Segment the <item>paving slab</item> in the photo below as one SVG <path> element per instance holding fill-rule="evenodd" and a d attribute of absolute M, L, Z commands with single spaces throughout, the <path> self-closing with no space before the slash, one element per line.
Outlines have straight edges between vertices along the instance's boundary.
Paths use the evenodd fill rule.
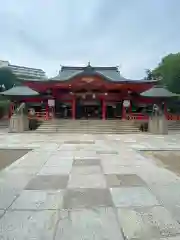
<path fill-rule="evenodd" d="M 122 187 L 120 188 L 112 188 L 110 189 L 113 201 L 115 206 L 118 207 L 128 207 L 132 206 L 143 207 L 148 206 L 159 205 L 159 203 L 155 196 L 146 188 L 144 187 Z"/>
<path fill-rule="evenodd" d="M 121 226 L 125 237 L 130 240 L 138 239 L 146 239 L 148 240 L 153 239 L 157 239 L 174 236 L 178 234 L 180 234 L 180 226 L 179 224 L 164 207 L 160 206 L 153 206 L 155 207 L 143 208 L 124 208 L 118 209 L 118 215 Z"/>
<path fill-rule="evenodd" d="M 73 151 L 71 152 L 79 150 L 79 144 L 78 146 L 73 144 L 63 144 L 59 149 L 59 150 L 64 151 Z"/>
<path fill-rule="evenodd" d="M 19 239 L 17 240 L 34 239 L 53 240 L 55 236 L 56 228 L 57 222 L 58 224 L 59 215 L 57 210 L 46 210 L 42 211 L 8 211 L 0 220 L 0 239 L 9 239 L 7 240 Z"/>
<path fill-rule="evenodd" d="M 81 175 L 77 173 L 78 174 L 75 173 L 71 174 L 70 175 L 68 184 L 68 188 L 106 188 L 106 182 L 103 174 L 94 173 L 92 174 L 81 174 Z"/>
<path fill-rule="evenodd" d="M 24 188 L 33 177 L 35 175 L 27 174 L 28 173 L 20 174 L 12 174 L 11 172 L 7 172 L 3 171 L 1 172 L 0 173 L 0 188 L 3 187 L 3 188 L 7 188 L 8 190 L 8 188 L 21 189 L 19 190 L 24 189 Z"/>
<path fill-rule="evenodd" d="M 4 215 L 5 211 L 6 210 L 0 209 L 0 218 Z"/>
<path fill-rule="evenodd" d="M 102 151 L 95 151 L 98 153 L 96 154 L 103 155 L 101 154 L 106 155 L 117 155 L 118 153 L 118 151 L 112 150 L 100 150 Z"/>
<path fill-rule="evenodd" d="M 36 175 L 28 184 L 25 189 L 28 190 L 53 190 L 64 189 L 66 188 L 68 183 L 69 175 Z"/>
<path fill-rule="evenodd" d="M 38 167 L 41 167 L 46 163 L 47 159 L 43 157 L 31 156 L 27 158 L 21 161 L 20 160 L 16 166 L 17 167 L 36 167 L 34 168 Z"/>
<path fill-rule="evenodd" d="M 15 210 L 47 210 L 58 209 L 62 209 L 63 205 L 63 196 L 64 192 L 63 190 L 53 191 L 48 191 L 28 190 L 23 190 L 19 196 L 14 202 L 10 208 L 10 209 Z"/>
<path fill-rule="evenodd" d="M 179 176 L 180 176 L 180 160 L 179 162 L 180 156 L 180 151 L 152 151 L 150 152 L 146 151 L 145 154 L 149 154 L 153 159 L 158 166 L 163 167 L 170 170 L 171 171 L 175 173 Z"/>
<path fill-rule="evenodd" d="M 10 166 L 0 172 L 0 230 L 0 239 L 69 239 L 121 239 L 121 228 L 126 236 L 140 236 L 132 240 L 144 240 L 143 234 L 147 233 L 145 240 L 180 240 L 178 221 L 180 222 L 179 200 L 180 178 L 174 173 L 155 161 L 149 156 L 143 156 L 138 148 L 148 151 L 156 149 L 176 149 L 180 142 L 180 135 L 164 136 L 154 136 L 142 134 L 116 135 L 94 135 L 88 134 L 84 135 L 58 134 L 0 134 L 0 147 L 25 148 L 34 147 L 32 151 L 19 159 Z M 173 155 L 178 158 L 178 153 Z M 18 236 L 18 232 L 23 233 Z M 149 233 L 150 239 L 147 238 Z"/>
<path fill-rule="evenodd" d="M 65 150 L 57 149 L 54 153 L 53 155 L 52 153 L 52 156 L 55 155 L 59 157 L 60 158 L 73 158 L 73 155 L 74 151 L 69 150 Z"/>
<path fill-rule="evenodd" d="M 146 186 L 146 184 L 140 177 L 135 174 L 107 174 L 109 175 L 105 175 L 106 181 L 109 188 L 120 187 L 124 187 L 141 186 Z"/>
<path fill-rule="evenodd" d="M 151 160 L 150 159 L 147 163 L 147 161 L 144 161 L 138 158 L 138 160 L 135 154 L 133 157 L 127 157 L 129 156 L 124 157 L 120 157 L 119 155 L 115 157 L 113 157 L 111 156 L 107 158 L 107 156 L 102 158 L 101 159 L 101 164 L 105 167 L 103 168 L 107 168 L 110 166 L 108 165 L 113 165 L 114 167 L 114 165 L 118 167 L 121 166 L 141 166 L 148 167 L 148 164 L 149 166 Z"/>
<path fill-rule="evenodd" d="M 92 140 L 87 141 L 83 140 L 77 140 L 71 141 L 73 140 L 69 141 L 65 141 L 65 144 L 73 144 L 71 145 L 78 144 L 82 144 L 80 145 L 85 144 L 95 144 L 95 141 L 90 141 Z"/>
<path fill-rule="evenodd" d="M 89 166 L 96 165 L 100 165 L 100 159 L 96 158 L 77 158 L 79 159 L 75 159 L 73 163 L 74 166 Z"/>
<path fill-rule="evenodd" d="M 44 165 L 42 169 L 38 172 L 38 175 L 65 175 L 69 174 L 72 168 L 73 167 L 69 164 L 61 164 L 61 166 L 52 166 Z"/>
<path fill-rule="evenodd" d="M 107 207 L 109 206 L 113 206 L 113 204 L 110 192 L 109 193 L 109 189 L 87 189 L 81 188 L 83 189 L 69 189 L 65 192 L 64 199 L 64 208 L 67 209 L 76 209 L 81 208 L 96 207 L 103 206 Z"/>
<path fill-rule="evenodd" d="M 102 164 L 102 169 L 105 175 L 106 174 L 136 174 L 137 170 L 137 168 L 136 170 L 137 166 L 129 166 L 115 165 L 111 165 L 110 163 L 108 164 Z"/>
<path fill-rule="evenodd" d="M 102 174 L 102 171 L 101 166 L 95 165 L 91 165 L 93 166 L 73 166 L 72 171 L 71 169 L 71 174 L 74 175 L 83 175 L 98 174 Z"/>
<path fill-rule="evenodd" d="M 4 172 L 11 174 L 25 174 L 34 175 L 38 173 L 42 167 L 40 166 L 21 166 L 19 163 L 19 166 L 12 166 L 11 168 L 11 166 L 4 170 Z"/>
<path fill-rule="evenodd" d="M 97 151 L 88 151 L 84 150 L 82 151 L 75 151 L 73 154 L 74 159 L 76 159 L 81 158 L 79 159 L 86 158 L 97 158 L 98 156 L 96 152 Z"/>
<path fill-rule="evenodd" d="M 60 168 L 65 166 L 63 165 L 67 165 L 67 167 L 71 168 L 73 163 L 73 158 L 64 158 L 58 159 L 60 158 L 51 157 L 44 165 L 44 167 L 56 167 Z"/>
<path fill-rule="evenodd" d="M 59 145 L 58 143 L 52 143 L 47 141 L 43 144 L 42 145 L 40 149 L 40 150 L 44 150 L 45 152 L 48 151 L 53 151 L 57 149 L 58 149 Z"/>
<path fill-rule="evenodd" d="M 119 240 L 123 239 L 114 211 L 112 208 L 96 208 L 92 209 L 88 209 L 72 210 L 65 213 L 63 211 L 63 217 L 62 217 L 60 212 L 60 221 L 57 229 L 56 238 L 54 239 L 71 240 L 79 240 L 81 239 L 96 240 L 104 239 L 109 240 Z"/>
<path fill-rule="evenodd" d="M 155 238 L 157 239 L 153 238 L 152 240 L 179 240 L 180 238 L 180 236 L 178 234 L 177 236 L 165 238 Z"/>
<path fill-rule="evenodd" d="M 11 187 L 7 187 L 6 185 L 0 185 L 0 209 L 7 209 L 14 201 L 19 195 L 20 194 L 22 190 L 20 189 L 15 188 Z"/>
<path fill-rule="evenodd" d="M 176 183 L 171 183 L 167 185 L 156 185 L 152 186 L 152 190 L 153 192 L 157 197 L 159 201 L 160 202 L 169 210 L 170 210 L 173 215 L 178 221 L 180 224 L 180 182 Z"/>
<path fill-rule="evenodd" d="M 150 185 L 156 185 L 158 184 L 167 185 L 171 183 L 176 183 L 180 181 L 180 180 L 179 176 L 178 176 L 172 172 L 166 169 L 155 166 L 149 165 L 148 168 L 142 167 L 138 169 L 137 167 L 136 169 L 136 173 L 146 182 Z"/>

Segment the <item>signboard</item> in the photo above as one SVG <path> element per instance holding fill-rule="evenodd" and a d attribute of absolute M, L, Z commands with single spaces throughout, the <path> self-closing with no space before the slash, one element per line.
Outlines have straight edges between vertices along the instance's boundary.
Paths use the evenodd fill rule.
<path fill-rule="evenodd" d="M 124 108 L 125 107 L 129 107 L 130 105 L 130 101 L 128 100 L 124 100 L 123 103 Z"/>
<path fill-rule="evenodd" d="M 91 101 L 85 100 L 87 101 L 80 101 L 80 104 L 83 106 L 100 106 L 100 101 Z"/>
<path fill-rule="evenodd" d="M 94 79 L 92 78 L 85 77 L 81 79 L 83 80 L 81 81 L 88 83 L 90 83 L 94 81 Z"/>
<path fill-rule="evenodd" d="M 53 107 L 55 106 L 55 100 L 53 99 L 48 99 L 48 106 Z"/>

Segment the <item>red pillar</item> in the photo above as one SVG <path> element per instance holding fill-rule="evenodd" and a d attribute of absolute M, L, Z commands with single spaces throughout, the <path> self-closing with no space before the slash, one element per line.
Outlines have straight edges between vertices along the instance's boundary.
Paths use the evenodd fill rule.
<path fill-rule="evenodd" d="M 105 99 L 102 99 L 102 119 L 105 120 L 106 118 L 106 104 Z"/>
<path fill-rule="evenodd" d="M 126 119 L 126 110 L 123 104 L 122 105 L 122 119 Z"/>
<path fill-rule="evenodd" d="M 76 117 L 76 100 L 74 95 L 72 102 L 72 119 L 74 119 L 75 121 Z"/>
<path fill-rule="evenodd" d="M 132 102 L 130 100 L 129 111 L 129 115 L 133 114 L 132 113 Z"/>

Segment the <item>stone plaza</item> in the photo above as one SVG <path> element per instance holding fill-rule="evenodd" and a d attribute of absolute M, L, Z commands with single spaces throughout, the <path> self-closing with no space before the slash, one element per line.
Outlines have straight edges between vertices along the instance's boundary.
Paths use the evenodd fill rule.
<path fill-rule="evenodd" d="M 7 151 L 21 149 L 27 153 L 2 170 L 0 174 L 0 240 L 28 240 L 32 239 L 43 240 L 126 240 L 180 240 L 180 176 L 153 156 L 152 152 L 171 152 L 180 158 L 180 135 L 166 135 L 134 134 L 116 135 L 76 134 L 72 135 L 58 134 L 39 134 L 33 133 L 13 134 L 2 132 L 0 136 L 0 149 Z"/>

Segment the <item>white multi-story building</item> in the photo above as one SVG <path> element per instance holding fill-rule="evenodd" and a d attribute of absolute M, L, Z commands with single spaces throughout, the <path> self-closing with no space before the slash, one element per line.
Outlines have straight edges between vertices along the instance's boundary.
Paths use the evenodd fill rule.
<path fill-rule="evenodd" d="M 45 73 L 42 69 L 31 68 L 22 66 L 14 65 L 12 65 L 7 61 L 0 60 L 0 68 L 2 67 L 6 67 L 10 68 L 15 75 L 20 79 L 28 80 L 29 78 L 29 80 L 42 79 L 47 79 L 47 77 Z"/>

